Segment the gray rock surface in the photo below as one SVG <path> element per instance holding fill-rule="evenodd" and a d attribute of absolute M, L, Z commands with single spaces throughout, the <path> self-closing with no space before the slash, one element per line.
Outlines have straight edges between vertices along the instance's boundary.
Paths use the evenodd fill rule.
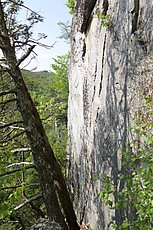
<path fill-rule="evenodd" d="M 142 95 L 151 95 L 153 91 L 153 0 L 114 0 L 108 1 L 109 5 L 106 13 L 110 22 L 109 25 L 104 27 L 101 19 L 97 17 L 97 12 L 104 12 L 104 1 L 97 0 L 92 12 L 90 7 L 90 15 L 79 10 L 79 3 L 86 4 L 86 0 L 78 1 L 78 5 L 73 20 L 71 47 L 71 64 L 69 78 L 70 89 L 68 115 L 70 165 L 71 191 L 73 195 L 75 209 L 79 221 L 89 222 L 94 228 L 99 227 L 100 230 L 112 229 L 110 223 L 113 217 L 120 221 L 121 214 L 107 208 L 100 200 L 99 195 L 102 188 L 102 174 L 104 173 L 110 176 L 117 189 L 119 187 L 117 176 L 121 168 L 121 149 L 124 149 L 126 144 L 130 140 L 129 126 L 131 126 L 131 119 L 143 106 L 143 99 Z M 82 30 L 82 26 L 86 25 L 86 29 Z M 88 15 L 88 24 L 87 20 L 84 15 Z"/>
<path fill-rule="evenodd" d="M 57 223 L 53 222 L 49 222 L 49 220 L 45 219 L 39 219 L 32 227 L 25 229 L 28 230 L 61 230 L 61 228 Z"/>

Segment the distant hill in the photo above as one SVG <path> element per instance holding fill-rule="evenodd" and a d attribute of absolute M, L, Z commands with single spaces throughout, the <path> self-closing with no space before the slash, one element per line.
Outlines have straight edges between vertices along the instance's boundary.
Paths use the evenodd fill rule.
<path fill-rule="evenodd" d="M 52 75 L 47 71 L 42 71 L 34 72 L 27 70 L 22 70 L 23 76 L 27 86 L 30 92 L 34 92 L 39 95 L 47 96 L 48 97 L 52 95 L 51 88 L 52 79 Z"/>

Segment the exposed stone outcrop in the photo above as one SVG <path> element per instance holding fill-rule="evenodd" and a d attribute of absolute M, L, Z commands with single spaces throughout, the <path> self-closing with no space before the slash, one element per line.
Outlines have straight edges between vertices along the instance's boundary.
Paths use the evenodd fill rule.
<path fill-rule="evenodd" d="M 130 125 L 131 118 L 135 115 L 143 104 L 142 95 L 151 95 L 153 91 L 153 4 L 152 0 L 96 0 L 89 9 L 86 0 L 77 0 L 76 9 L 73 19 L 71 46 L 71 63 L 69 79 L 70 90 L 68 116 L 70 164 L 70 178 L 72 179 L 71 190 L 73 194 L 74 204 L 79 221 L 90 222 L 93 227 L 98 227 L 102 230 L 111 229 L 111 222 L 113 216 L 118 222 L 122 221 L 122 214 L 117 211 L 106 208 L 99 198 L 99 194 L 102 188 L 102 184 L 101 175 L 104 173 L 110 175 L 115 186 L 119 187 L 117 176 L 121 168 L 121 149 L 124 149 L 129 140 L 130 136 L 128 129 Z M 106 27 L 101 19 L 97 17 L 97 13 L 104 13 L 108 22 Z"/>
<path fill-rule="evenodd" d="M 28 230 L 60 230 L 62 229 L 58 224 L 54 222 L 50 222 L 49 220 L 45 219 L 39 219 L 32 227 L 25 229 Z"/>
<path fill-rule="evenodd" d="M 36 223 L 32 226 L 31 227 L 26 229 L 27 230 L 61 230 L 61 228 L 57 223 L 53 222 L 51 222 L 47 219 L 46 219 L 40 218 L 42 219 L 38 219 Z M 84 229 L 92 230 L 90 224 L 86 225 L 82 224 L 80 227 L 80 230 L 86 230 Z"/>

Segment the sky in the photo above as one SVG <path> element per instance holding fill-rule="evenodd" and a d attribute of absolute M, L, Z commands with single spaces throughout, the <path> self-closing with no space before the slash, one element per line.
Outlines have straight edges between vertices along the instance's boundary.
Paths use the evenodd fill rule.
<path fill-rule="evenodd" d="M 59 55 L 63 55 L 67 53 L 69 49 L 68 45 L 65 41 L 58 38 L 61 34 L 61 32 L 60 28 L 57 23 L 61 21 L 62 22 L 71 21 L 71 16 L 68 12 L 68 8 L 65 6 L 66 0 L 24 0 L 24 4 L 28 7 L 42 15 L 44 18 L 44 22 L 42 23 L 38 23 L 33 30 L 35 35 L 36 34 L 40 33 L 44 33 L 49 36 L 46 38 L 48 39 L 42 40 L 45 44 L 50 45 L 55 45 L 50 49 L 51 50 L 40 47 L 36 47 L 34 51 L 37 53 L 37 58 L 30 63 L 26 68 L 27 69 L 32 70 L 36 68 L 36 71 L 49 70 L 51 70 L 50 64 L 53 63 L 53 58 L 55 58 Z"/>

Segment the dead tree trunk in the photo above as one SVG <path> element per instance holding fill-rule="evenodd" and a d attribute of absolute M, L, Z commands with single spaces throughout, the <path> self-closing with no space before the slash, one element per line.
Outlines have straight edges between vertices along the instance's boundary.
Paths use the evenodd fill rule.
<path fill-rule="evenodd" d="M 26 133 L 30 143 L 34 160 L 35 165 L 38 172 L 43 195 L 49 219 L 58 223 L 59 223 L 62 229 L 71 229 L 75 230 L 79 229 L 73 207 L 62 173 L 54 155 L 54 154 L 44 130 L 41 120 L 33 102 L 24 82 L 19 66 L 20 62 L 17 61 L 14 47 L 11 44 L 6 25 L 4 17 L 3 7 L 0 0 L 0 47 L 7 62 L 7 68 L 5 69 L 12 79 L 14 83 L 16 90 L 16 95 L 18 108 L 22 116 L 25 129 L 26 129 Z M 57 197 L 58 193 L 59 200 L 67 220 L 68 226 L 66 225 Z M 33 45 L 29 50 L 22 60 L 24 60 L 30 53 L 34 47 Z"/>

